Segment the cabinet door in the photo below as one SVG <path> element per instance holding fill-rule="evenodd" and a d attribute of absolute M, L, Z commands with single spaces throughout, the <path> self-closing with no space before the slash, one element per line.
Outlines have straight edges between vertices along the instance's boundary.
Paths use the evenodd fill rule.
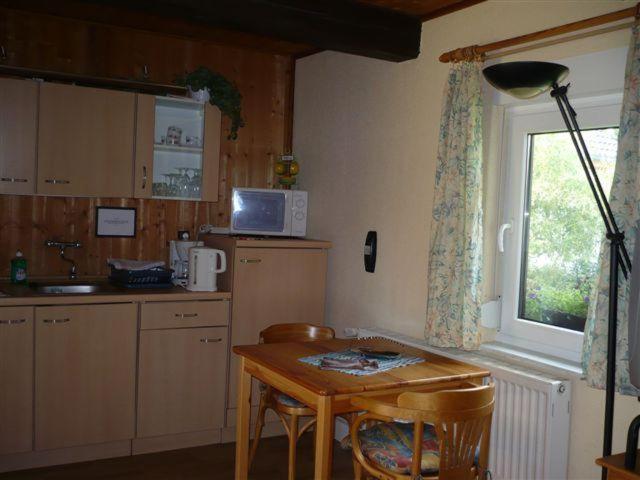
<path fill-rule="evenodd" d="M 35 448 L 40 450 L 128 439 L 133 438 L 134 428 L 137 307 L 133 304 L 114 304 L 110 305 L 85 305 L 36 307 L 35 404 Z"/>
<path fill-rule="evenodd" d="M 202 186 L 202 200 L 210 202 L 218 202 L 218 197 L 219 167 L 220 161 L 221 110 L 208 103 L 205 106 L 205 117 L 204 130 Z"/>
<path fill-rule="evenodd" d="M 134 172 L 134 194 L 136 198 L 151 198 L 152 193 L 154 146 L 155 114 L 155 96 L 144 94 L 137 94 L 136 111 L 135 155 Z"/>
<path fill-rule="evenodd" d="M 281 249 L 237 248 L 235 252 L 232 312 L 232 345 L 258 344 L 260 331 L 273 324 L 303 322 L 322 325 L 324 318 L 325 284 L 326 272 L 326 251 L 318 249 Z M 237 356 L 232 354 L 231 358 L 229 382 L 229 406 L 235 408 L 237 398 Z M 257 404 L 259 399 L 254 381 L 254 390 L 251 403 Z"/>
<path fill-rule="evenodd" d="M 133 197 L 133 161 L 135 93 L 50 83 L 43 83 L 40 88 L 38 144 L 38 176 L 37 193 L 51 195 L 113 197 Z"/>
<path fill-rule="evenodd" d="M 138 421 L 137 436 L 141 438 L 220 428 L 223 424 L 224 413 L 227 349 L 227 327 L 222 327 L 146 330 L 141 332 L 140 337 L 138 398 Z"/>
<path fill-rule="evenodd" d="M 37 120 L 38 84 L 34 81 L 0 78 L 0 194 L 35 194 L 36 131 Z"/>
<path fill-rule="evenodd" d="M 33 420 L 32 416 L 33 402 L 33 307 L 1 307 L 0 312 L 0 386 L 0 443 L 0 455 L 4 454 L 30 451 L 32 447 Z"/>

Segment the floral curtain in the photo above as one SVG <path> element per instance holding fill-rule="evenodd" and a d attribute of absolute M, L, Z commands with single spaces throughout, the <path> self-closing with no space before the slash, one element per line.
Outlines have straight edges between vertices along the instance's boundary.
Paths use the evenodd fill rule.
<path fill-rule="evenodd" d="M 482 64 L 478 61 L 467 61 L 451 64 L 445 91 L 441 119 L 432 221 L 429 262 L 427 312 L 425 336 L 429 343 L 436 346 L 475 349 L 479 344 L 479 326 L 481 303 L 482 256 Z"/>
<path fill-rule="evenodd" d="M 619 133 L 617 159 L 612 187 L 609 199 L 614 216 L 620 228 L 625 234 L 627 249 L 631 255 L 634 251 L 638 222 L 640 218 L 640 31 L 637 23 L 633 28 L 627 61 L 624 92 Z M 606 382 L 609 272 L 609 241 L 603 241 L 600 252 L 596 291 L 590 306 L 585 331 L 582 363 L 587 382 L 592 387 L 604 389 Z M 640 391 L 630 383 L 629 370 L 628 316 L 630 284 L 620 273 L 617 336 L 616 380 L 618 392 L 625 394 L 639 396 Z"/>

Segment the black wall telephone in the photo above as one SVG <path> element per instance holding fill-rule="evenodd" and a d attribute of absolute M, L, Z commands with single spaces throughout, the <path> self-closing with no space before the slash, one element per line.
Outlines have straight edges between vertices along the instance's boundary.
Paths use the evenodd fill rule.
<path fill-rule="evenodd" d="M 375 270 L 376 259 L 377 241 L 377 231 L 369 231 L 367 234 L 364 247 L 364 261 L 365 271 L 373 273 Z"/>

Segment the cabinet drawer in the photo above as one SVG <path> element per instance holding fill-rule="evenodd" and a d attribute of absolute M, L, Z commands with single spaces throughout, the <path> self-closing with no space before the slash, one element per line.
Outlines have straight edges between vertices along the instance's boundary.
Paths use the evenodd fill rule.
<path fill-rule="evenodd" d="M 227 326 L 229 314 L 229 301 L 199 301 L 177 302 L 153 302 L 142 304 L 141 325 L 141 330 L 155 329 L 197 327 L 216 326 Z"/>

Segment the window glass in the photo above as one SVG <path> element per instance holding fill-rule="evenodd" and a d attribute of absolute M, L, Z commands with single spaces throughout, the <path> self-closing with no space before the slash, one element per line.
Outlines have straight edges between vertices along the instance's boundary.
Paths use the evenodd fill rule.
<path fill-rule="evenodd" d="M 599 249 L 604 229 L 598 209 L 569 135 L 565 132 L 537 133 L 528 135 L 528 159 L 526 179 L 518 310 L 518 318 L 583 332 L 590 297 L 597 271 Z M 583 131 L 583 135 L 605 192 L 609 193 L 615 166 L 618 128 L 600 128 Z"/>

